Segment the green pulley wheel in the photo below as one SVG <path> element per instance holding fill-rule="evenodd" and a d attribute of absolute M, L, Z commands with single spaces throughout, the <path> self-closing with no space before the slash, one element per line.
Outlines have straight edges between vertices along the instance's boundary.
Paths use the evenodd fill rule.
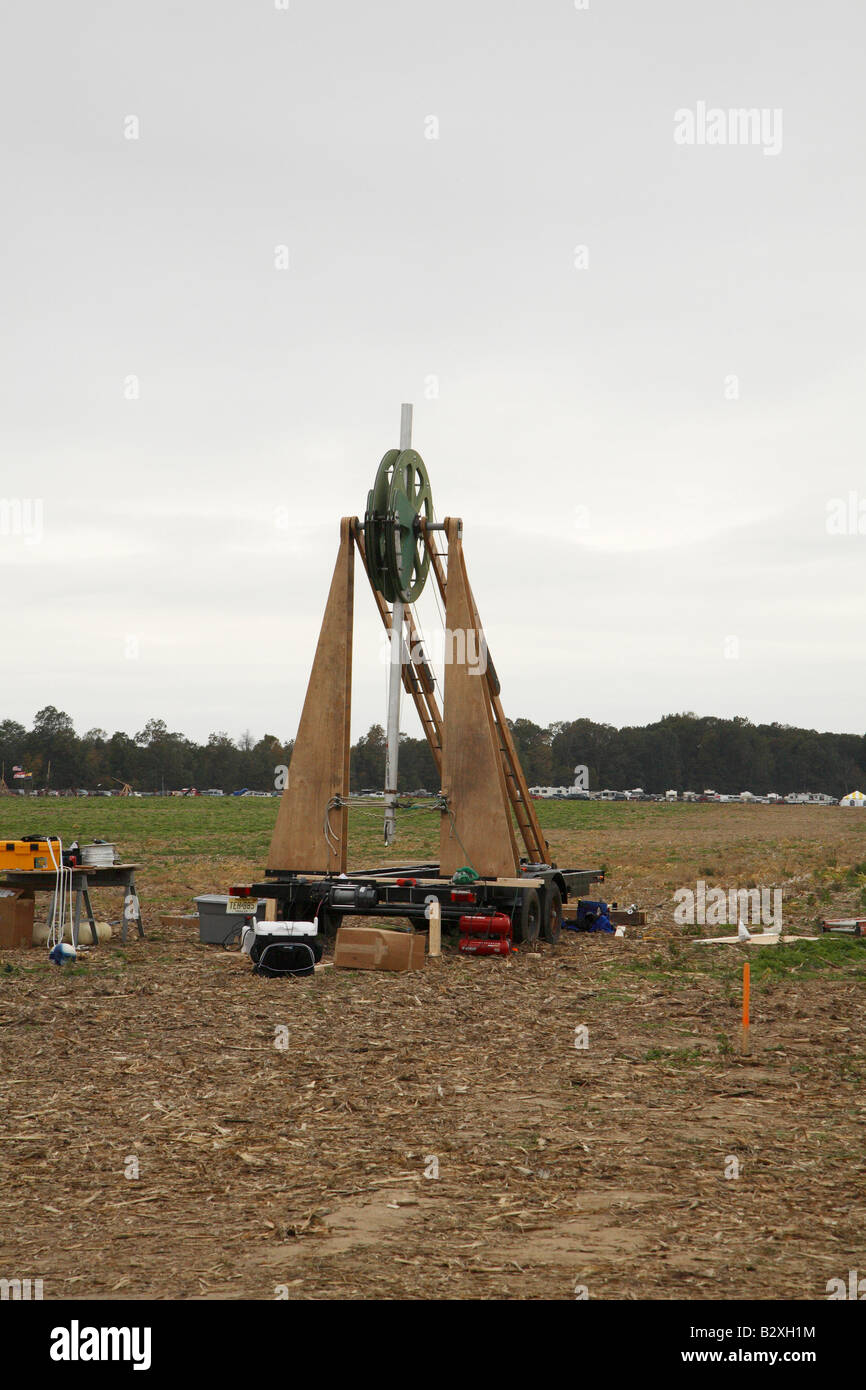
<path fill-rule="evenodd" d="M 420 455 L 414 449 L 407 449 L 400 454 L 394 466 L 389 494 L 388 517 L 394 521 L 385 527 L 385 544 L 389 575 L 398 597 L 405 603 L 414 602 L 423 590 L 429 569 L 429 557 L 419 523 L 422 517 L 429 522 L 433 519 L 432 494 L 426 468 Z"/>
<path fill-rule="evenodd" d="M 422 516 L 429 521 L 433 516 L 432 496 L 428 476 L 422 459 L 416 451 L 391 449 L 387 452 L 380 463 L 373 489 L 369 492 L 365 517 L 365 547 L 369 572 L 374 585 L 388 602 L 414 602 L 423 589 L 429 569 L 429 558 L 419 524 Z"/>
<path fill-rule="evenodd" d="M 387 564 L 385 548 L 385 525 L 388 508 L 388 500 L 393 469 L 400 454 L 399 449 L 392 449 L 385 454 L 378 469 L 373 489 L 369 492 L 364 524 L 367 565 L 373 585 L 389 601 L 393 602 L 393 596 L 389 591 Z"/>

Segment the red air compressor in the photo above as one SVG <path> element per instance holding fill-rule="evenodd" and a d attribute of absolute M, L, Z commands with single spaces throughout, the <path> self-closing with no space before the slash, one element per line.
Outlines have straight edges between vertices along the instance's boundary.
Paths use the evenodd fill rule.
<path fill-rule="evenodd" d="M 502 912 L 486 915 L 482 914 L 464 915 L 459 918 L 459 952 L 466 954 L 493 956 L 509 956 L 512 948 L 512 925 L 510 917 Z"/>

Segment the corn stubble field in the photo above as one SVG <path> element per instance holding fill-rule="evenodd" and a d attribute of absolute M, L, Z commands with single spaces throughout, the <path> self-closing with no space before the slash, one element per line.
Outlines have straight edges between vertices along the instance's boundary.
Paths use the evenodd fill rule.
<path fill-rule="evenodd" d="M 100 801 L 3 805 L 3 832 L 110 838 L 138 865 L 147 940 L 113 941 L 61 972 L 37 949 L 0 957 L 0 1179 L 3 1194 L 2 1275 L 44 1278 L 45 1297 L 292 1298 L 573 1298 L 578 1284 L 593 1298 L 825 1298 L 827 1281 L 864 1267 L 864 944 L 849 938 L 765 949 L 693 946 L 694 929 L 673 926 L 673 890 L 696 883 L 784 888 L 785 930 L 808 934 L 821 916 L 863 910 L 866 884 L 866 817 L 836 808 L 541 803 L 539 811 L 555 857 L 563 866 L 607 868 L 606 896 L 649 909 L 649 925 L 623 940 L 574 937 L 502 960 L 461 959 L 450 945 L 422 971 L 404 975 L 326 970 L 311 980 L 260 980 L 237 951 L 199 945 L 195 929 L 160 927 L 159 911 L 190 908 L 194 893 L 220 891 L 261 871 L 276 813 L 275 800 Z M 352 864 L 381 863 L 381 804 L 352 811 Z M 419 809 L 401 817 L 400 856 L 435 855 L 439 818 Z M 747 951 L 752 973 L 753 1055 L 738 1053 L 741 968 Z M 578 1025 L 589 1028 L 589 1049 L 573 1046 Z M 732 1155 L 741 1163 L 740 1179 L 725 1178 Z M 288 1049 L 274 1046 L 278 1028 L 288 1029 Z M 125 1177 L 135 1156 L 140 1177 Z"/>

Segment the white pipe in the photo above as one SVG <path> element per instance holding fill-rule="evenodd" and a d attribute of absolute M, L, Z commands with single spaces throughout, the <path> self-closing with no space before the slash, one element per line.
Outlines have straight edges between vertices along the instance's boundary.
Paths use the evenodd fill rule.
<path fill-rule="evenodd" d="M 392 605 L 390 652 L 385 788 L 384 840 L 386 847 L 394 843 L 396 836 L 396 811 L 399 741 L 400 698 L 402 679 L 404 604 L 398 598 Z M 401 407 L 400 451 L 411 448 L 413 405 L 404 403 Z"/>

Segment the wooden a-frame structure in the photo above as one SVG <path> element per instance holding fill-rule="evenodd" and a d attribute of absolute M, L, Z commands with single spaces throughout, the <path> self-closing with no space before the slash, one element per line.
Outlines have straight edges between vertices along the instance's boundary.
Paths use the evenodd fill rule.
<path fill-rule="evenodd" d="M 404 660 L 401 667 L 404 690 L 413 698 L 441 781 L 440 874 L 448 878 L 462 865 L 471 865 L 482 877 L 507 878 L 520 874 L 521 838 L 527 860 L 534 865 L 552 863 L 501 703 L 499 682 L 490 658 L 466 569 L 460 519 L 446 518 L 442 527 L 448 551 L 438 550 L 435 533 L 419 522 L 434 578 L 445 607 L 447 634 L 462 634 L 462 652 L 452 649 L 445 665 L 443 709 L 439 708 L 432 671 L 426 659 L 410 604 L 403 609 Z M 347 869 L 354 570 L 355 549 L 369 578 L 363 527 L 357 518 L 342 518 L 338 554 L 285 788 L 268 856 L 269 872 L 344 873 Z M 371 587 L 385 630 L 391 631 L 392 611 L 371 580 Z"/>

